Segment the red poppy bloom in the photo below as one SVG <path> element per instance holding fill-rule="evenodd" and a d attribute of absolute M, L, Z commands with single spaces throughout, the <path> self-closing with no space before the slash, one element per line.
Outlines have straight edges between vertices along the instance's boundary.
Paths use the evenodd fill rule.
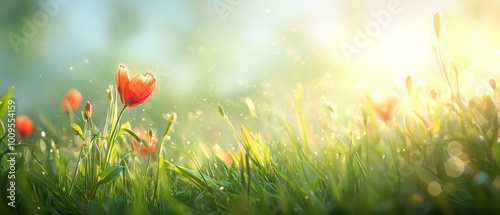
<path fill-rule="evenodd" d="M 384 96 L 378 95 L 370 99 L 371 105 L 378 117 L 382 120 L 386 122 L 391 118 L 393 111 L 394 108 L 397 102 L 396 98 L 392 96 Z"/>
<path fill-rule="evenodd" d="M 29 117 L 24 115 L 18 115 L 15 120 L 15 126 L 17 130 L 22 138 L 29 136 L 31 134 L 33 127 L 33 123 Z"/>
<path fill-rule="evenodd" d="M 144 73 L 139 75 L 135 77 L 131 80 L 129 78 L 129 72 L 126 66 L 122 64 L 120 64 L 117 71 L 116 76 L 117 89 L 121 99 L 122 104 L 129 107 L 134 107 L 142 103 L 147 99 L 154 89 L 156 85 L 156 77 L 149 72 Z"/>
<path fill-rule="evenodd" d="M 147 130 L 140 128 L 142 129 L 134 129 L 134 132 L 145 142 L 143 143 L 138 142 L 135 138 L 132 138 L 132 141 L 134 150 L 137 150 L 140 154 L 147 155 L 155 152 L 156 145 L 158 141 L 154 134 L 150 137 Z"/>
<path fill-rule="evenodd" d="M 67 102 L 72 110 L 73 110 L 77 108 L 80 105 L 82 98 L 81 92 L 76 89 L 70 89 L 64 96 L 62 100 L 61 101 L 61 110 L 64 112 L 66 112 L 66 104 Z"/>

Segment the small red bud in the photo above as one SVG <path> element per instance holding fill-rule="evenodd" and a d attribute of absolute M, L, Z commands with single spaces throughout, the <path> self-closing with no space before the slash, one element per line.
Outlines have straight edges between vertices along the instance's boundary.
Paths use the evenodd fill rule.
<path fill-rule="evenodd" d="M 91 102 L 87 102 L 85 106 L 84 113 L 85 118 L 87 119 L 91 117 L 92 113 L 92 105 L 89 103 Z"/>

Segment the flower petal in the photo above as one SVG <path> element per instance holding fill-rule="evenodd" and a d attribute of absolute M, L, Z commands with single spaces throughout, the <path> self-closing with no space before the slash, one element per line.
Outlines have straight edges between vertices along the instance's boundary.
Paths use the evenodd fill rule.
<path fill-rule="evenodd" d="M 149 132 L 142 128 L 137 128 L 133 130 L 137 135 L 141 137 L 141 139 L 145 142 L 141 143 L 137 142 L 134 137 L 133 139 L 132 137 L 133 148 L 141 154 L 146 155 L 150 154 L 155 152 L 156 145 L 158 141 L 158 140 L 154 135 L 150 138 L 148 133 Z"/>
<path fill-rule="evenodd" d="M 129 71 L 127 67 L 123 64 L 120 64 L 117 71 L 116 76 L 116 82 L 118 93 L 120 96 L 122 104 L 126 105 L 126 97 L 127 97 L 125 93 L 126 93 L 129 83 Z"/>
<path fill-rule="evenodd" d="M 125 92 L 126 98 L 125 96 L 126 104 L 130 107 L 134 107 L 144 102 L 149 96 L 152 92 L 156 86 L 156 77 L 149 72 L 139 75 L 134 78 L 129 82 L 128 87 Z"/>

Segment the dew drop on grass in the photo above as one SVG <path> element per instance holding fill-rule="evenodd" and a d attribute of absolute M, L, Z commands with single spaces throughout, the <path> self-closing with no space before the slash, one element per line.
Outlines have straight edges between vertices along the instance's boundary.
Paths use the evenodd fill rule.
<path fill-rule="evenodd" d="M 438 182 L 432 181 L 434 182 L 429 183 L 428 188 L 428 192 L 433 196 L 439 196 L 437 195 L 441 194 L 442 190 L 441 186 Z"/>
<path fill-rule="evenodd" d="M 46 146 L 45 142 L 42 140 L 40 140 L 40 145 L 39 143 L 41 151 L 44 152 L 45 152 Z"/>
<path fill-rule="evenodd" d="M 475 175 L 472 182 L 475 186 L 487 185 L 490 179 L 490 178 L 487 173 L 481 171 Z"/>
<path fill-rule="evenodd" d="M 423 201 L 423 196 L 421 194 L 417 193 L 416 193 L 411 196 L 411 200 L 417 205 L 420 205 Z"/>
<path fill-rule="evenodd" d="M 486 140 L 485 139 L 482 135 L 479 135 L 479 139 L 482 141 Z"/>
<path fill-rule="evenodd" d="M 449 155 L 452 156 L 459 156 L 462 152 L 463 148 L 462 144 L 457 141 L 453 141 L 448 144 L 447 150 Z"/>
<path fill-rule="evenodd" d="M 41 136 L 44 137 L 45 137 L 46 133 L 43 131 L 41 131 Z"/>
<path fill-rule="evenodd" d="M 224 188 L 222 185 L 219 189 L 222 191 Z"/>
<path fill-rule="evenodd" d="M 444 184 L 443 188 L 444 192 L 450 195 L 454 195 L 456 192 L 457 191 L 454 183 L 450 182 L 449 182 L 445 184 Z"/>
<path fill-rule="evenodd" d="M 493 180 L 492 185 L 493 187 L 497 189 L 500 189 L 500 176 L 498 176 Z"/>

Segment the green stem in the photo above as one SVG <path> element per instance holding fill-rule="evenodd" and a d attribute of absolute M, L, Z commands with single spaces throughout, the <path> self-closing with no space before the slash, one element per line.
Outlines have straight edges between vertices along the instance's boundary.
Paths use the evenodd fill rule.
<path fill-rule="evenodd" d="M 153 198 L 153 200 L 157 201 L 156 200 L 158 193 L 158 189 L 160 177 L 160 171 L 162 164 L 161 162 L 163 162 L 162 157 L 163 139 L 160 145 L 159 152 L 158 161 L 157 176 L 157 180 L 155 182 L 155 190 Z"/>
<path fill-rule="evenodd" d="M 81 148 L 80 151 L 77 163 L 72 179 L 69 191 L 69 193 L 70 195 L 74 186 L 75 179 L 82 159 L 83 153 L 83 151 L 86 146 L 88 147 L 89 141 L 85 138 L 86 136 L 88 126 L 89 126 L 87 121 L 86 120 L 84 127 L 83 139 L 84 143 Z M 87 177 L 85 177 L 85 187 L 87 184 Z M 87 172 L 86 170 L 85 172 Z"/>
<path fill-rule="evenodd" d="M 88 146 L 88 150 L 87 167 L 87 171 L 85 172 L 89 173 L 85 175 L 91 174 L 90 175 L 90 179 L 92 180 L 94 179 L 94 175 L 92 169 L 91 171 L 92 166 L 91 164 L 93 160 L 92 152 L 93 146 L 93 140 L 92 142 L 93 136 L 93 127 L 92 122 L 90 117 L 88 120 L 90 132 L 90 139 L 87 146 Z M 85 183 L 87 184 L 86 187 L 88 184 L 88 182 Z"/>
<path fill-rule="evenodd" d="M 446 71 L 446 69 L 443 62 L 441 54 L 440 49 L 439 43 L 436 43 L 436 52 L 438 63 L 442 72 L 444 75 L 448 85 L 449 85 L 451 91 L 453 92 L 453 88 L 450 81 Z"/>
<path fill-rule="evenodd" d="M 114 144 L 117 132 L 117 128 L 119 127 L 119 123 L 122 116 L 127 107 L 128 106 L 124 106 L 119 115 L 114 126 L 111 128 L 113 129 L 109 139 L 108 142 L 109 146 L 106 153 L 106 157 L 104 166 L 106 167 L 110 159 Z"/>
<path fill-rule="evenodd" d="M 371 171 L 370 170 L 370 159 L 369 150 L 368 137 L 367 132 L 368 134 L 368 128 L 366 123 L 365 125 L 364 137 L 365 141 L 366 158 L 367 172 Z"/>
<path fill-rule="evenodd" d="M 87 140 L 86 137 L 87 137 L 88 121 L 85 121 L 84 127 L 83 130 L 83 138 L 84 143 L 81 150 L 80 157 L 83 157 L 82 151 L 85 149 L 88 150 L 88 143 L 91 142 Z M 87 156 L 87 159 L 79 158 L 79 159 L 83 160 L 84 167 L 85 171 L 83 172 L 87 173 L 87 172 L 89 165 L 89 160 Z M 85 180 L 84 185 L 85 183 L 85 189 L 87 188 L 88 178 L 87 174 L 86 173 L 85 176 Z M 75 174 L 76 172 L 77 167 L 78 169 L 79 164 L 76 165 L 78 165 L 75 169 Z M 86 154 L 88 157 L 88 152 Z"/>
<path fill-rule="evenodd" d="M 94 147 L 95 149 L 94 142 L 96 141 L 93 141 L 94 134 L 93 130 L 94 128 L 91 117 L 90 119 L 89 117 L 88 121 L 90 133 L 90 140 L 89 140 L 87 145 L 88 149 L 87 165 L 86 176 L 89 175 L 90 181 L 90 183 L 94 183 L 95 179 L 96 181 L 95 174 L 95 165 L 92 165 L 93 160 L 94 158 L 93 153 Z M 88 189 L 89 182 L 87 180 L 86 185 L 86 189 Z"/>
<path fill-rule="evenodd" d="M 157 199 L 159 189 L 160 173 L 161 168 L 163 164 L 163 143 L 164 145 L 165 138 L 168 134 L 174 123 L 176 118 L 176 114 L 174 113 L 173 112 L 171 116 L 170 114 L 169 122 L 164 133 L 163 133 L 159 149 L 158 156 L 158 163 L 157 172 L 156 177 L 157 175 L 157 179 L 155 182 L 155 191 L 153 196 L 153 200 L 156 201 Z"/>
<path fill-rule="evenodd" d="M 148 171 L 149 167 L 151 158 L 151 152 L 148 153 L 148 158 L 146 168 L 144 176 L 146 180 L 147 178 Z"/>
<path fill-rule="evenodd" d="M 85 145 L 82 145 L 78 159 L 75 169 L 72 179 L 69 191 L 70 196 L 71 195 L 72 189 L 73 188 L 76 176 L 77 173 L 80 165 L 82 154 L 84 146 Z"/>
<path fill-rule="evenodd" d="M 370 162 L 369 154 L 368 139 L 368 123 L 366 114 L 364 110 L 362 110 L 363 118 L 364 131 L 363 135 L 364 137 L 364 141 L 366 157 L 366 163 L 368 171 L 370 170 L 370 166 L 369 168 Z"/>
<path fill-rule="evenodd" d="M 247 182 L 247 205 L 249 208 L 250 204 L 250 192 L 251 182 L 250 167 L 248 150 L 245 155 L 246 159 L 245 160 L 246 164 L 247 176 L 248 177 Z"/>

